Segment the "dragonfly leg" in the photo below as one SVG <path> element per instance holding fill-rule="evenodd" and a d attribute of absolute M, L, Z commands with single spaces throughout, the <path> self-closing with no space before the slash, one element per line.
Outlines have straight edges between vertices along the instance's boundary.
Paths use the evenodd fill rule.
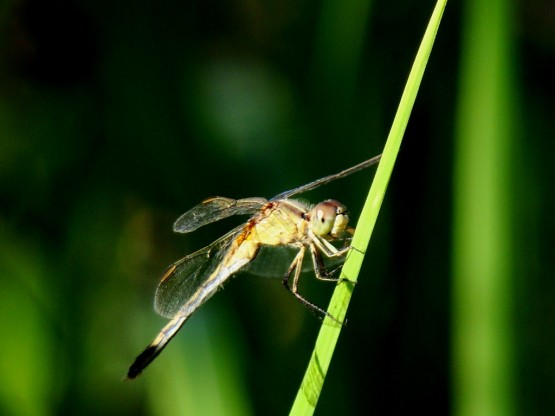
<path fill-rule="evenodd" d="M 321 237 L 313 235 L 311 240 L 320 250 L 322 252 L 329 258 L 339 257 L 345 255 L 352 247 L 349 245 L 339 249 L 335 247 L 325 239 Z"/>
<path fill-rule="evenodd" d="M 341 269 L 341 265 L 330 272 L 326 267 L 324 263 L 320 252 L 314 244 L 310 244 L 310 248 L 315 272 L 315 276 L 320 280 L 327 281 L 338 282 L 340 279 L 332 276 L 337 273 L 337 271 Z"/>
<path fill-rule="evenodd" d="M 283 284 L 303 305 L 313 312 L 316 312 L 324 316 L 327 316 L 334 321 L 341 325 L 345 325 L 328 312 L 309 301 L 300 294 L 298 292 L 297 288 L 300 275 L 306 247 L 304 245 L 300 247 L 299 251 L 285 275 L 283 279 Z M 291 287 L 289 284 L 290 277 L 294 270 L 293 281 Z"/>
<path fill-rule="evenodd" d="M 297 297 L 297 285 L 302 263 L 304 258 L 305 251 L 306 249 L 304 245 L 300 247 L 299 252 L 298 252 L 286 273 L 284 277 L 282 282 L 286 288 L 290 291 Z M 289 279 L 293 271 L 295 271 L 292 288 L 289 284 Z"/>
<path fill-rule="evenodd" d="M 342 268 L 342 264 L 336 267 L 330 271 L 325 267 L 321 254 L 317 247 L 313 244 L 310 244 L 311 251 L 314 267 L 316 277 L 320 280 L 329 281 L 340 283 L 344 281 L 351 283 L 356 284 L 357 282 L 344 277 L 334 277 Z"/>

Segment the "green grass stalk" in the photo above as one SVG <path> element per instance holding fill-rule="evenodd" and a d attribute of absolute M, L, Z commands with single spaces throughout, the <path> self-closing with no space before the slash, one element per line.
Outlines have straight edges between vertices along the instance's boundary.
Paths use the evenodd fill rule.
<path fill-rule="evenodd" d="M 436 4 L 410 73 L 396 114 L 371 188 L 361 214 L 352 243 L 353 249 L 350 251 L 342 271 L 342 277 L 353 281 L 357 280 L 367 247 L 388 185 L 401 143 L 432 48 L 447 0 L 439 0 Z M 303 380 L 290 413 L 292 415 L 311 415 L 315 410 L 342 326 L 326 316 L 321 329 Z M 328 312 L 339 320 L 344 320 L 353 289 L 353 283 L 344 281 L 337 285 L 328 308 Z"/>

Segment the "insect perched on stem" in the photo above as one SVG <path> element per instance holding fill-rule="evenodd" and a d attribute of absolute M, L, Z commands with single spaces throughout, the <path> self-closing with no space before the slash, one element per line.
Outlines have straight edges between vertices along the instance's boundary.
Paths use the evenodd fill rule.
<path fill-rule="evenodd" d="M 277 195 L 269 200 L 257 197 L 236 200 L 222 197 L 209 198 L 189 210 L 176 220 L 173 229 L 179 233 L 189 233 L 203 226 L 234 215 L 251 215 L 246 223 L 235 228 L 211 244 L 179 260 L 167 268 L 161 279 L 155 295 L 155 310 L 161 315 L 171 319 L 154 340 L 136 359 L 128 370 L 127 378 L 132 379 L 139 375 L 160 353 L 194 312 L 216 292 L 231 276 L 247 267 L 255 258 L 262 247 L 279 247 L 287 246 L 298 251 L 283 277 L 283 284 L 308 308 L 324 315 L 329 314 L 299 294 L 297 288 L 305 254 L 309 251 L 316 277 L 321 280 L 338 281 L 325 267 L 324 258 L 343 260 L 349 246 L 338 249 L 331 242 L 348 239 L 355 230 L 348 226 L 349 218 L 347 207 L 335 200 L 326 200 L 312 207 L 290 197 L 303 193 L 371 166 L 379 162 L 381 154 L 355 166 Z"/>

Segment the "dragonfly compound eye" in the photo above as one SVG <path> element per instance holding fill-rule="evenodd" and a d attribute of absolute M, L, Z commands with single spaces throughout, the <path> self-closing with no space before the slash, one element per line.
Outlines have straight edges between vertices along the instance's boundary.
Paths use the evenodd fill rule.
<path fill-rule="evenodd" d="M 343 232 L 347 226 L 349 219 L 346 207 L 338 201 L 332 200 L 327 200 L 316 205 L 311 212 L 311 225 L 314 233 L 319 236 L 323 236 L 328 235 L 335 236 Z"/>

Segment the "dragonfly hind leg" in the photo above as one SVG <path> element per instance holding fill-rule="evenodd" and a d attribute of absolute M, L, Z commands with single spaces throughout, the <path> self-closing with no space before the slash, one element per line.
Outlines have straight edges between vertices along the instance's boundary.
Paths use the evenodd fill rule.
<path fill-rule="evenodd" d="M 309 301 L 298 292 L 298 283 L 302 267 L 306 247 L 303 244 L 300 248 L 298 253 L 284 276 L 282 282 L 288 291 L 289 291 L 306 307 L 314 313 L 318 313 L 322 316 L 327 316 L 334 321 L 341 325 L 345 324 L 340 321 L 328 312 Z M 290 287 L 289 283 L 290 277 L 294 270 L 292 285 Z M 324 280 L 329 280 L 331 278 L 321 279 Z M 332 278 L 331 280 L 338 280 Z"/>

